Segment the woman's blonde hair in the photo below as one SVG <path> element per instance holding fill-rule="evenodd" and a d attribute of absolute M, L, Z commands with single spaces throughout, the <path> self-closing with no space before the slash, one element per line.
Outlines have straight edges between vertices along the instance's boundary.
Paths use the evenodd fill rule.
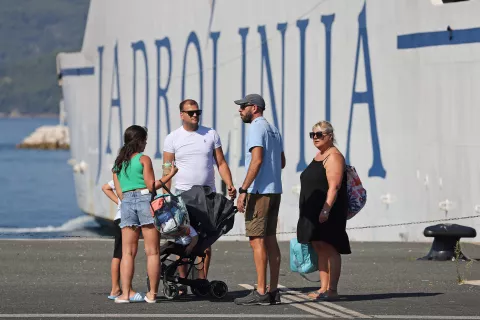
<path fill-rule="evenodd" d="M 313 131 L 315 128 L 319 128 L 323 134 L 331 134 L 333 143 L 336 144 L 336 143 L 333 126 L 332 126 L 330 122 L 326 121 L 319 121 L 321 122 L 317 122 L 312 128 Z"/>

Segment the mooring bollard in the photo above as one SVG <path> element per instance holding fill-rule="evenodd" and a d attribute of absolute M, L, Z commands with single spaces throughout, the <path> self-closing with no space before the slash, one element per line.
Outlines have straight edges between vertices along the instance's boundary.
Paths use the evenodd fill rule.
<path fill-rule="evenodd" d="M 438 224 L 425 228 L 424 233 L 425 237 L 435 237 L 431 248 L 428 254 L 424 257 L 423 257 L 416 260 L 433 260 L 438 261 L 457 260 L 471 260 L 461 251 L 460 242 L 459 244 L 460 238 L 472 238 L 476 237 L 476 230 L 470 227 L 454 224 Z M 458 249 L 456 253 L 457 242 L 458 244 Z"/>

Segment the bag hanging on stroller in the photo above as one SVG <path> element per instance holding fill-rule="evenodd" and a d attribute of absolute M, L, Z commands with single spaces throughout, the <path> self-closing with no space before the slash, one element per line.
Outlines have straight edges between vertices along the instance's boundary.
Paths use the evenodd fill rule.
<path fill-rule="evenodd" d="M 189 226 L 189 218 L 187 210 L 183 201 L 181 198 L 172 194 L 168 187 L 160 180 L 161 186 L 168 193 L 157 195 L 155 188 L 154 186 L 153 189 L 150 205 L 151 213 L 154 220 L 154 225 L 159 232 L 166 238 L 174 238 L 178 236 L 182 233 L 184 228 Z"/>

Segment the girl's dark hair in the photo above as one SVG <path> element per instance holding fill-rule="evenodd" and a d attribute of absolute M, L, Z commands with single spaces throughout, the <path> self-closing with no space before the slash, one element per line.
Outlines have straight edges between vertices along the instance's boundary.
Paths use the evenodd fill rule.
<path fill-rule="evenodd" d="M 124 131 L 124 146 L 120 149 L 114 164 L 114 166 L 111 171 L 118 174 L 122 169 L 123 166 L 125 166 L 125 170 L 128 168 L 132 155 L 136 153 L 143 152 L 145 148 L 146 144 L 147 136 L 147 129 L 148 128 L 136 125 L 132 125 Z"/>

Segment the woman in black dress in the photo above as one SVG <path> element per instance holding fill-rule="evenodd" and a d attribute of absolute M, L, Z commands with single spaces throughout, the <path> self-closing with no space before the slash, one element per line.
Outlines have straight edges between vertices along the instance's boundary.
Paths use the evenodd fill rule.
<path fill-rule="evenodd" d="M 318 256 L 318 265 L 320 274 L 321 288 L 307 295 L 312 299 L 325 300 L 332 300 L 338 297 L 337 287 L 341 271 L 341 254 L 351 254 L 348 236 L 346 232 L 347 200 L 345 165 L 344 157 L 334 145 L 334 135 L 333 128 L 329 122 L 321 121 L 313 126 L 313 130 L 310 134 L 314 145 L 319 151 L 313 160 L 301 174 L 300 215 L 297 227 L 297 238 L 300 243 L 311 243 Z"/>

